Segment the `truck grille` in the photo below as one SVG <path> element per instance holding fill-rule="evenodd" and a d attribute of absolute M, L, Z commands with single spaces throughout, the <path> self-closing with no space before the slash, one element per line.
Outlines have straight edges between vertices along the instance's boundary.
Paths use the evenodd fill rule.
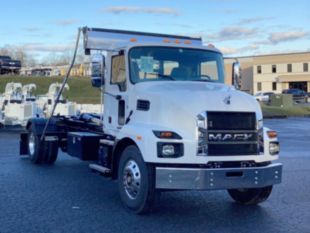
<path fill-rule="evenodd" d="M 207 117 L 208 115 L 208 129 L 211 130 L 255 130 L 256 128 L 256 118 L 255 113 L 241 112 L 208 112 Z"/>
<path fill-rule="evenodd" d="M 208 126 L 206 138 L 208 146 L 208 156 L 217 156 L 240 155 L 255 155 L 259 154 L 258 139 L 258 134 L 256 128 L 256 117 L 255 113 L 249 112 L 208 112 L 207 115 L 208 122 Z"/>

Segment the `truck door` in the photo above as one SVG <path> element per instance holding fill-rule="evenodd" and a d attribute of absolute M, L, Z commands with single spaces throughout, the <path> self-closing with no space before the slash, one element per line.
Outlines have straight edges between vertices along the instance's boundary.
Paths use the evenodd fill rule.
<path fill-rule="evenodd" d="M 126 114 L 127 114 L 126 110 L 128 103 L 128 101 L 126 75 L 125 56 L 123 55 L 115 55 L 111 57 L 111 68 L 109 76 L 110 82 L 105 86 L 107 86 L 104 97 L 104 123 L 107 130 L 115 133 L 122 128 L 125 123 L 126 119 Z"/>

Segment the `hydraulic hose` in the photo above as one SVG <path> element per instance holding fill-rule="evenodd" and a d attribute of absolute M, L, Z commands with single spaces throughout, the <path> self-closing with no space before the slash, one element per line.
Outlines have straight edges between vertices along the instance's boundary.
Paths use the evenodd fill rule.
<path fill-rule="evenodd" d="M 51 119 L 52 118 L 58 103 L 64 89 L 66 84 L 67 84 L 70 74 L 75 62 L 78 49 L 79 45 L 80 36 L 82 29 L 80 28 L 79 27 L 78 32 L 73 57 L 70 65 L 68 69 L 64 80 L 63 81 L 62 85 L 56 97 L 56 99 L 53 106 L 52 111 L 49 118 L 48 118 L 42 133 L 40 140 L 43 141 L 49 124 Z"/>

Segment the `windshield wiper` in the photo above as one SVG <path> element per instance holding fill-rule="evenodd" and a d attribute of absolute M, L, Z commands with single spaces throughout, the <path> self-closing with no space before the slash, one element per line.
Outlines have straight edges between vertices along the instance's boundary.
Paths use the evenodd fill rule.
<path fill-rule="evenodd" d="M 157 75 L 157 77 L 171 79 L 169 80 L 174 80 L 176 79 L 172 77 L 172 76 L 159 73 L 153 72 L 144 72 L 144 74 Z"/>

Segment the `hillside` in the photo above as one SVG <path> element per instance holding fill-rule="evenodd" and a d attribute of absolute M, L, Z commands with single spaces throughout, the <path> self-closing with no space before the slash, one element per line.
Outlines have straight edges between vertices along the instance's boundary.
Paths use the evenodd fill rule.
<path fill-rule="evenodd" d="M 100 90 L 91 86 L 90 78 L 84 77 L 70 77 L 68 82 L 70 90 L 64 93 L 64 97 L 68 98 L 70 101 L 74 101 L 78 103 L 100 103 Z M 48 88 L 51 83 L 58 82 L 62 83 L 64 77 L 33 77 L 11 76 L 0 76 L 0 93 L 4 93 L 6 83 L 11 82 L 19 82 L 25 84 L 33 83 L 37 85 L 37 89 L 34 94 L 38 95 L 45 94 L 48 90 Z"/>

